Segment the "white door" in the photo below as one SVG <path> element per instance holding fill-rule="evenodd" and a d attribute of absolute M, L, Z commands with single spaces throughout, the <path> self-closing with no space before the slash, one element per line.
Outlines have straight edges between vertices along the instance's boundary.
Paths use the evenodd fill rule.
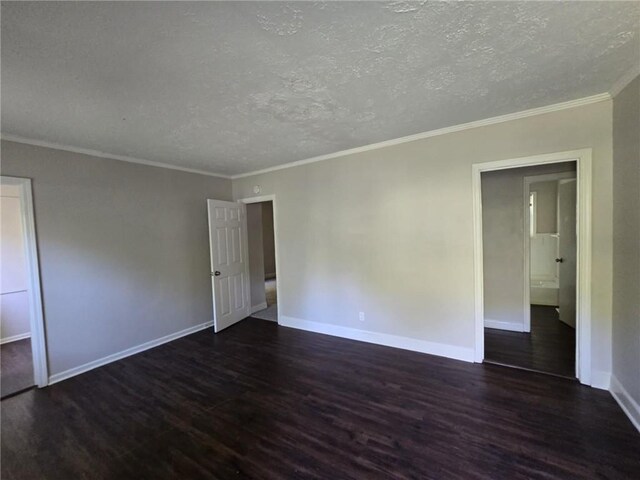
<path fill-rule="evenodd" d="M 558 187 L 558 211 L 559 255 L 556 260 L 559 264 L 559 319 L 572 327 L 576 328 L 576 179 L 560 180 Z"/>
<path fill-rule="evenodd" d="M 246 205 L 239 203 L 207 199 L 208 209 L 211 269 L 213 296 L 214 330 L 218 332 L 243 319 L 250 315 L 250 305 L 248 249 L 247 234 Z"/>

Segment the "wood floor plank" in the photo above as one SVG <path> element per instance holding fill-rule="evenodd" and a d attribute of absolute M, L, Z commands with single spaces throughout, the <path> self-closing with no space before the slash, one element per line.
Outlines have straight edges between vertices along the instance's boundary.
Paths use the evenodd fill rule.
<path fill-rule="evenodd" d="M 203 331 L 40 390 L 36 390 L 2 401 L 2 479 L 218 479 L 241 478 L 268 479 L 492 479 L 640 478 L 640 436 L 608 392 L 592 389 L 571 380 L 495 366 L 473 364 L 280 327 L 271 322 L 248 319 L 218 334 Z"/>
<path fill-rule="evenodd" d="M 485 328 L 485 360 L 501 364 L 554 374 L 571 378 L 575 378 L 575 363 L 576 333 L 575 329 L 560 321 L 555 307 L 531 305 L 531 332 L 527 333 Z"/>
<path fill-rule="evenodd" d="M 4 398 L 15 393 L 34 386 L 35 385 L 31 345 L 31 339 L 28 338 L 4 344 L 0 346 L 0 398 Z"/>

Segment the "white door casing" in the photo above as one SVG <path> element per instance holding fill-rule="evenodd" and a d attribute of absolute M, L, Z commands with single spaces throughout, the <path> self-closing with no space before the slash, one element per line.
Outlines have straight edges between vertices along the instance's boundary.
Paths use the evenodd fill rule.
<path fill-rule="evenodd" d="M 484 361 L 484 322 L 482 212 L 481 172 L 529 166 L 577 161 L 577 206 L 576 293 L 576 369 L 577 376 L 581 383 L 588 385 L 603 385 L 597 378 L 592 383 L 591 346 L 591 275 L 592 239 L 591 216 L 592 188 L 592 153 L 590 148 L 585 149 L 486 162 L 472 164 L 473 220 L 474 244 L 474 278 L 475 294 L 474 298 L 475 336 L 475 362 Z"/>
<path fill-rule="evenodd" d="M 576 328 L 576 180 L 560 180 L 558 187 L 558 210 L 559 256 L 557 260 L 559 264 L 559 319 L 571 327 Z"/>
<path fill-rule="evenodd" d="M 28 286 L 28 296 L 32 353 L 35 384 L 39 387 L 46 387 L 49 383 L 46 342 L 40 278 L 40 273 L 33 202 L 33 197 L 30 179 L 16 177 L 0 176 L 0 184 L 5 185 L 17 186 L 20 190 L 20 197 L 23 233 L 27 266 Z"/>
<path fill-rule="evenodd" d="M 208 207 L 211 270 L 213 298 L 214 330 L 216 333 L 236 323 L 250 315 L 249 269 L 247 232 L 246 205 L 239 203 L 208 199 L 207 203 Z"/>
<path fill-rule="evenodd" d="M 282 277 L 280 273 L 281 271 L 279 266 L 280 264 L 281 255 L 279 252 L 278 220 L 278 206 L 275 194 L 271 194 L 265 195 L 237 199 L 237 201 L 245 204 L 249 204 L 267 202 L 272 202 L 273 210 L 273 223 L 275 250 L 276 285 L 278 309 L 278 323 L 280 323 L 280 319 L 283 311 L 283 305 L 286 305 L 284 300 L 286 293 L 282 285 Z"/>

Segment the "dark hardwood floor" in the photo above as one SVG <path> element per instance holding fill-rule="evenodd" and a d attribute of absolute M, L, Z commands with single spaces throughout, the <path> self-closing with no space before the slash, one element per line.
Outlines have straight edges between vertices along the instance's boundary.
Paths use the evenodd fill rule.
<path fill-rule="evenodd" d="M 560 479 L 579 478 L 640 479 L 640 436 L 608 392 L 585 387 L 566 379 L 496 366 L 468 363 L 280 327 L 271 322 L 248 319 L 217 335 L 206 330 L 45 388 L 2 400 L 1 474 L 3 479 L 263 479 Z"/>
<path fill-rule="evenodd" d="M 559 320 L 557 312 L 554 307 L 531 305 L 531 333 L 524 333 L 485 328 L 485 360 L 491 362 L 569 377 L 575 378 L 575 363 L 576 333 L 574 329 Z"/>
<path fill-rule="evenodd" d="M 34 376 L 32 355 L 31 348 L 31 339 L 24 339 L 4 344 L 0 346 L 0 397 L 2 398 L 30 387 L 34 386 Z"/>

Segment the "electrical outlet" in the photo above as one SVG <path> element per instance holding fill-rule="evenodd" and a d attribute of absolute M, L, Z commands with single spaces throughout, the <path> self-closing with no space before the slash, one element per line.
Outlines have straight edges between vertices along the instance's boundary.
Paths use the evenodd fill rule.
<path fill-rule="evenodd" d="M 366 321 L 365 320 L 365 313 L 363 312 L 359 312 L 359 320 L 362 322 Z"/>

